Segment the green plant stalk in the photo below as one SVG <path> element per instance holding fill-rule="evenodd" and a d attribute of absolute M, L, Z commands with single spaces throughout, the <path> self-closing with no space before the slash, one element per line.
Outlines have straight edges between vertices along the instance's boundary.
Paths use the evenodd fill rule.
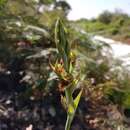
<path fill-rule="evenodd" d="M 70 130 L 71 124 L 73 120 L 74 116 L 75 115 L 69 115 L 68 113 L 67 118 L 65 128 L 65 130 Z"/>
<path fill-rule="evenodd" d="M 75 115 L 81 96 L 83 88 L 82 90 L 81 88 L 81 90 L 78 95 L 77 95 L 75 99 L 73 99 L 73 95 L 72 97 L 73 92 L 71 88 L 72 87 L 74 87 L 74 85 L 71 86 L 65 89 L 65 94 L 67 106 L 68 107 L 67 110 L 67 119 L 65 127 L 65 130 L 70 130 L 71 124 Z"/>
<path fill-rule="evenodd" d="M 74 110 L 74 105 L 73 100 L 72 93 L 70 89 L 71 88 L 66 88 L 65 93 L 67 101 L 67 104 L 70 104 L 73 108 Z M 71 125 L 74 117 L 75 112 L 73 113 L 71 113 L 67 112 L 67 118 L 65 128 L 65 130 L 70 130 Z"/>
<path fill-rule="evenodd" d="M 67 110 L 67 118 L 65 128 L 65 130 L 70 130 L 71 126 L 76 110 L 78 106 L 79 102 L 82 92 L 81 90 L 74 100 L 72 94 L 73 96 L 74 89 L 76 85 L 79 80 L 70 73 L 72 73 L 70 67 L 71 67 L 70 46 L 68 42 L 66 31 L 66 29 L 63 24 L 61 20 L 59 18 L 56 23 L 55 32 L 55 39 L 56 47 L 57 47 L 60 58 L 61 61 L 62 59 L 63 68 L 61 67 L 61 63 L 57 63 L 55 65 L 54 69 L 53 69 L 62 80 L 66 82 L 66 79 L 68 84 L 65 86 L 64 84 L 65 94 L 64 101 L 65 107 Z M 63 77 L 64 73 L 63 74 L 58 71 L 60 70 L 64 70 L 67 74 L 66 73 L 67 78 Z M 59 66 L 57 65 L 59 64 Z M 60 68 L 57 68 L 58 67 Z"/>

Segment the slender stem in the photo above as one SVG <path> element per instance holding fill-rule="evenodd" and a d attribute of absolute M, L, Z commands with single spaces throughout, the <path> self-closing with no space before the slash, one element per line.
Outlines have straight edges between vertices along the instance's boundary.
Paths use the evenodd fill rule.
<path fill-rule="evenodd" d="M 72 93 L 70 89 L 71 88 L 66 88 L 65 93 L 67 101 L 67 104 L 72 104 L 73 107 L 73 100 Z M 73 120 L 74 114 L 67 113 L 67 118 L 65 128 L 65 130 L 70 130 L 71 124 Z"/>
<path fill-rule="evenodd" d="M 65 130 L 70 130 L 71 124 L 73 119 L 73 115 L 67 115 L 67 119 L 65 127 Z"/>
<path fill-rule="evenodd" d="M 73 102 L 72 92 L 71 92 L 70 88 L 66 88 L 65 93 L 67 101 L 67 104 L 72 104 Z"/>

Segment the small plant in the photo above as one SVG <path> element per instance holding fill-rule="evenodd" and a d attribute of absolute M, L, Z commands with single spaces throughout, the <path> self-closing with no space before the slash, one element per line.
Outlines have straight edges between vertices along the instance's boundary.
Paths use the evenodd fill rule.
<path fill-rule="evenodd" d="M 63 22 L 59 19 L 58 19 L 55 26 L 55 40 L 56 46 L 58 50 L 58 57 L 54 65 L 51 64 L 51 67 L 53 70 L 57 75 L 60 81 L 60 83 L 59 87 L 61 91 L 65 93 L 65 96 L 61 95 L 61 102 L 63 105 L 67 112 L 67 118 L 65 128 L 65 130 L 70 130 L 71 124 L 73 120 L 75 113 L 79 103 L 82 92 L 82 88 L 80 91 L 76 97 L 77 98 L 73 98 L 73 94 L 76 88 L 76 87 L 81 79 L 79 73 L 76 72 L 76 57 L 72 51 L 70 47 L 70 45 L 67 38 L 67 31 L 63 24 Z"/>

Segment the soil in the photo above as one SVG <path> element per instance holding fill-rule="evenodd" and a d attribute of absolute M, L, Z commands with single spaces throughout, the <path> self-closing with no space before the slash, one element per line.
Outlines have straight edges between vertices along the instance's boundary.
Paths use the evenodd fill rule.
<path fill-rule="evenodd" d="M 21 96 L 23 92 L 17 93 L 19 92 L 7 92 L 1 91 L 0 94 L 0 130 L 28 130 L 31 126 L 31 130 L 64 130 L 65 120 L 66 122 L 66 112 L 62 106 L 60 102 L 60 94 L 57 90 L 52 90 L 49 94 L 38 100 L 25 99 Z M 114 130 L 112 126 L 108 123 L 105 121 L 107 120 L 111 117 L 110 114 L 115 118 L 111 120 L 119 120 L 120 116 L 118 110 L 103 99 L 97 100 L 96 102 L 91 100 L 89 100 L 84 97 L 82 97 L 72 125 L 72 129 L 70 130 Z M 109 116 L 108 114 L 109 111 Z M 112 114 L 115 113 L 117 114 Z"/>

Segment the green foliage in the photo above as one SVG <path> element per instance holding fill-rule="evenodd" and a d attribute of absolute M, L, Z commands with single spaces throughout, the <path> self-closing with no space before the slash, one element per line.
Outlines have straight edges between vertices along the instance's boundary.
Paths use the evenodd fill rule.
<path fill-rule="evenodd" d="M 67 32 L 65 31 L 67 31 L 65 27 L 64 27 L 62 22 L 59 20 L 58 22 L 57 20 L 55 32 L 55 37 L 56 47 L 58 48 L 59 54 L 63 60 L 65 70 L 68 72 L 69 72 L 70 60 L 70 46 L 66 37 L 67 37 L 66 34 Z"/>
<path fill-rule="evenodd" d="M 110 23 L 112 18 L 112 14 L 108 11 L 104 11 L 103 13 L 99 15 L 98 20 L 103 23 L 105 24 L 109 24 Z"/>
<path fill-rule="evenodd" d="M 90 38 L 86 37 L 87 34 L 82 34 L 81 32 L 81 35 L 77 33 L 77 35 L 76 33 L 77 39 L 72 45 L 75 43 L 77 45 L 78 54 L 82 57 L 79 62 L 80 62 L 82 67 L 81 66 L 82 73 L 85 72 L 86 74 L 86 80 L 91 78 L 95 81 L 94 82 L 95 87 L 104 89 L 103 90 L 103 93 L 105 98 L 107 97 L 114 103 L 125 108 L 129 108 L 130 106 L 130 102 L 129 98 L 130 92 L 129 93 L 130 85 L 130 81 L 129 77 L 130 77 L 124 70 L 124 73 L 117 72 L 117 74 L 117 75 L 113 74 L 116 73 L 116 70 L 113 70 L 115 71 L 111 73 L 110 71 L 112 67 L 109 63 L 111 59 L 107 59 L 107 57 L 103 57 L 101 53 L 100 54 L 102 46 L 95 46 L 98 44 L 92 42 Z M 78 28 L 86 29 L 86 31 L 93 32 L 96 34 L 96 32 L 100 33 L 104 35 L 105 34 L 108 36 L 114 36 L 118 35 L 122 33 L 122 37 L 124 32 L 125 33 L 128 35 L 124 35 L 127 37 L 129 37 L 129 27 L 128 29 L 129 23 L 129 19 L 128 17 L 121 14 L 120 15 L 119 13 L 117 18 L 117 14 L 112 14 L 112 22 L 109 23 L 109 25 L 104 24 L 96 20 L 95 20 L 92 22 L 88 20 L 84 20 L 84 19 L 80 21 L 80 20 L 74 23 L 73 22 L 74 26 L 78 25 Z M 122 80 L 118 77 L 118 74 L 121 75 Z M 100 25 L 102 29 L 100 31 Z M 108 52 L 110 48 L 108 46 Z M 96 92 L 94 93 L 98 93 L 97 89 Z M 116 17 L 117 19 L 113 18 Z M 91 87 L 93 86 L 91 85 L 90 85 Z"/>
<path fill-rule="evenodd" d="M 60 1 L 59 1 L 55 3 L 55 8 L 58 8 L 56 9 L 61 8 L 65 13 L 65 15 L 67 15 L 71 9 L 70 5 L 64 0 Z"/>
<path fill-rule="evenodd" d="M 76 25 L 74 26 L 77 26 L 85 30 L 90 33 L 95 34 L 103 35 L 107 37 L 112 37 L 113 39 L 125 41 L 127 42 L 128 41 L 129 43 L 129 37 L 127 37 L 127 33 L 128 35 L 130 30 L 129 28 L 130 24 L 130 19 L 128 15 L 124 13 L 120 10 L 115 10 L 115 12 L 111 12 L 107 11 L 102 12 L 98 17 L 93 20 L 91 18 L 90 20 L 84 19 L 79 20 L 75 22 Z"/>
<path fill-rule="evenodd" d="M 45 4 L 49 5 L 47 4 L 52 4 L 56 2 L 56 0 L 40 0 L 41 3 Z"/>
<path fill-rule="evenodd" d="M 118 34 L 119 31 L 118 28 L 112 28 L 108 30 L 108 32 L 110 35 L 114 35 Z"/>
<path fill-rule="evenodd" d="M 3 12 L 4 14 L 4 8 L 7 1 L 8 0 L 0 0 L 0 15 L 1 17 Z"/>
<path fill-rule="evenodd" d="M 59 10 L 58 9 L 54 7 L 51 9 L 50 9 L 53 4 L 54 6 L 57 2 L 54 0 L 7 0 L 1 0 L 0 7 L 0 21 L 1 19 L 0 28 L 0 49 L 5 48 L 5 53 L 2 53 L 2 55 L 6 55 L 7 54 L 6 52 L 10 53 L 11 51 L 11 55 L 16 54 L 16 51 L 18 47 L 17 44 L 20 41 L 24 42 L 27 41 L 29 42 L 31 47 L 34 46 L 36 46 L 36 42 L 39 46 L 39 43 L 43 48 L 47 46 L 54 46 L 53 44 L 54 39 L 52 37 L 52 33 L 54 29 L 53 27 L 58 16 L 66 20 L 66 14 L 63 9 Z M 40 8 L 43 12 L 39 12 Z M 58 5 L 59 7 L 63 5 Z M 0 60 L 6 60 L 4 59 L 6 58 L 2 59 Z M 43 11 L 42 9 L 43 7 Z"/>
<path fill-rule="evenodd" d="M 71 52 L 70 43 L 68 42 L 67 35 L 67 31 L 62 22 L 59 18 L 56 23 L 55 30 L 55 40 L 56 46 L 58 50 L 58 53 L 59 57 L 56 61 L 55 65 L 53 66 L 52 67 L 53 70 L 57 75 L 60 80 L 61 84 L 63 90 L 61 91 L 65 92 L 65 97 L 63 96 L 61 96 L 61 101 L 63 105 L 67 112 L 67 119 L 66 123 L 65 130 L 70 130 L 71 124 L 73 120 L 75 113 L 79 103 L 82 92 L 82 89 L 79 93 L 75 99 L 73 99 L 73 96 L 72 96 L 76 87 L 78 84 L 80 79 L 78 71 L 76 74 L 73 70 L 75 69 L 75 60 L 77 59 L 73 59 L 73 53 Z"/>

